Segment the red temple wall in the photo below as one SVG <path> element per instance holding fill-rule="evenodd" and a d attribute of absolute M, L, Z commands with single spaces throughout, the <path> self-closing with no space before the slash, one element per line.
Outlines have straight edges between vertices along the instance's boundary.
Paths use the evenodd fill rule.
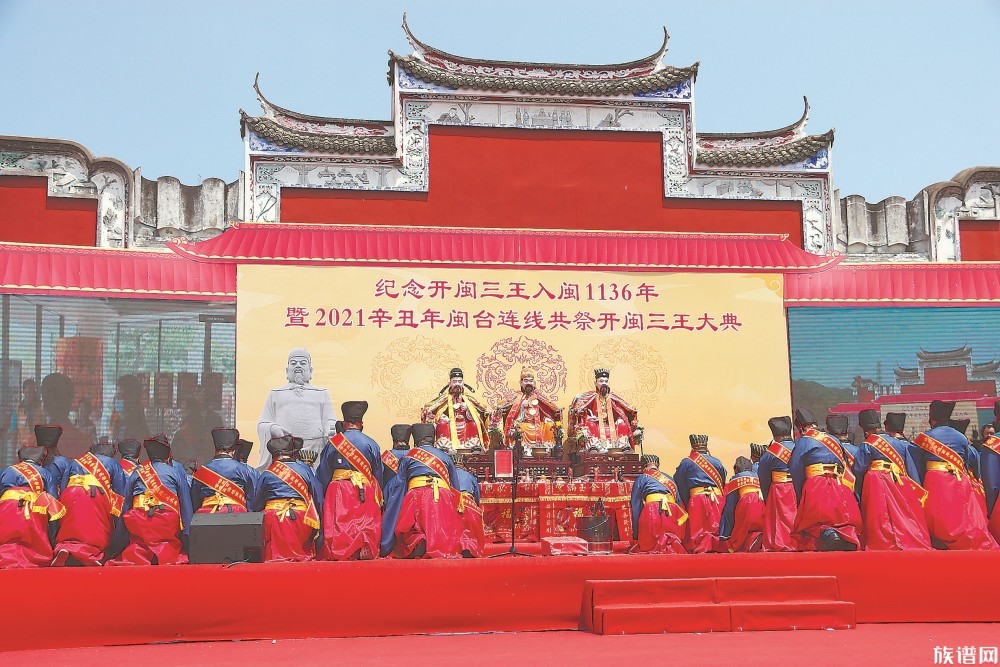
<path fill-rule="evenodd" d="M 992 381 L 969 381 L 967 377 L 967 370 L 965 366 L 954 366 L 939 368 L 925 368 L 924 373 L 924 385 L 904 385 L 900 388 L 902 394 L 909 394 L 947 392 L 974 391 L 989 395 L 993 395 L 996 390 L 996 383 Z"/>
<path fill-rule="evenodd" d="M 961 257 L 963 261 L 995 261 L 1000 260 L 1000 220 L 960 220 L 959 224 Z"/>
<path fill-rule="evenodd" d="M 48 197 L 46 177 L 2 176 L 0 180 L 0 241 L 63 245 L 96 246 L 97 203 L 95 199 Z"/>
<path fill-rule="evenodd" d="M 359 192 L 283 187 L 280 218 L 287 222 L 430 226 L 663 231 L 723 233 L 785 233 L 794 244 L 802 246 L 801 204 L 796 201 L 737 201 L 664 198 L 661 135 L 654 133 L 430 127 L 430 185 L 427 193 Z"/>

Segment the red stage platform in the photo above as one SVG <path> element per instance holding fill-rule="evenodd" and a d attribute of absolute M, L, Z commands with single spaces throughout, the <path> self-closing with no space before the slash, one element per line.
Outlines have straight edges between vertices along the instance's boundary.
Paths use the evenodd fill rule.
<path fill-rule="evenodd" d="M 394 561 L 203 566 L 12 570 L 0 571 L 0 587 L 15 604 L 17 618 L 34 620 L 17 624 L 17 631 L 5 633 L 0 650 L 236 639 L 380 636 L 410 634 L 579 629 L 583 627 L 584 593 L 588 581 L 697 578 L 704 579 L 805 576 L 837 578 L 840 600 L 854 603 L 857 623 L 922 622 L 1000 622 L 1000 576 L 1000 552 L 865 552 L 855 553 L 725 554 L 648 556 L 579 556 L 447 561 Z"/>

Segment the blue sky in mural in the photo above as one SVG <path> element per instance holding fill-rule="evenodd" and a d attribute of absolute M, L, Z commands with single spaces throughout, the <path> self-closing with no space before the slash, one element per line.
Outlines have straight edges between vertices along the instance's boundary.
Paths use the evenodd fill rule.
<path fill-rule="evenodd" d="M 990 361 L 1000 354 L 1000 308 L 790 308 L 788 314 L 792 379 L 817 382 L 830 387 L 850 387 L 855 374 L 887 385 L 894 382 L 893 370 L 897 366 L 912 368 L 917 366 L 917 350 L 940 351 L 960 348 L 964 345 L 971 347 L 973 363 Z M 881 362 L 881 378 L 876 377 Z"/>

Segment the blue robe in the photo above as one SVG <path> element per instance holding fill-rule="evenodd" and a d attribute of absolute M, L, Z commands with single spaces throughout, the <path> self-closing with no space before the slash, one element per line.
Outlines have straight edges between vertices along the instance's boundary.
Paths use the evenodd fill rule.
<path fill-rule="evenodd" d="M 689 501 L 691 489 L 697 487 L 714 486 L 715 482 L 693 461 L 686 457 L 679 464 L 673 477 L 678 487 L 678 491 L 681 497 L 679 504 L 686 507 Z M 724 486 L 727 477 L 726 470 L 720 460 L 706 453 L 705 457 L 719 473 Z M 720 495 L 723 488 L 719 488 Z"/>
<path fill-rule="evenodd" d="M 980 468 L 983 482 L 986 493 L 987 507 L 990 514 L 994 511 L 997 499 L 1000 494 L 1000 455 L 987 447 L 983 447 L 980 454 Z"/>
<path fill-rule="evenodd" d="M 102 464 L 108 472 L 111 480 L 112 491 L 124 497 L 129 477 L 126 476 L 118 461 L 111 457 L 99 454 L 93 454 Z M 76 460 L 70 460 L 66 480 L 75 475 L 85 475 L 89 474 L 83 466 Z"/>
<path fill-rule="evenodd" d="M 735 526 L 735 511 L 740 497 L 739 490 L 734 490 L 727 494 L 720 521 L 719 535 L 720 539 L 728 540 Z M 732 479 L 747 477 L 757 478 L 757 476 L 752 470 L 735 474 Z"/>
<path fill-rule="evenodd" d="M 272 473 L 265 470 L 261 474 L 254 495 L 253 511 L 262 512 L 269 500 L 292 498 L 305 500 L 294 489 Z M 324 488 L 310 465 L 299 460 L 278 459 L 296 472 L 306 483 L 313 497 L 313 501 L 322 521 L 322 515 L 324 496 Z"/>
<path fill-rule="evenodd" d="M 969 471 L 975 476 L 979 477 L 979 456 L 977 452 L 969 443 L 964 435 L 950 426 L 938 425 L 927 431 L 927 435 L 952 449 L 961 457 Z M 923 485 L 927 461 L 943 461 L 938 457 L 933 455 L 914 444 L 912 451 L 912 456 L 920 477 L 919 481 Z"/>
<path fill-rule="evenodd" d="M 349 429 L 343 433 L 344 437 L 361 452 L 364 457 L 368 460 L 375 483 L 381 485 L 384 473 L 379 445 L 372 439 L 359 430 Z M 328 442 L 321 453 L 317 476 L 324 489 L 330 484 L 334 471 L 339 469 L 348 470 L 356 470 L 354 466 L 336 450 L 334 446 Z"/>
<path fill-rule="evenodd" d="M 191 501 L 191 495 L 186 473 L 182 464 L 175 462 L 153 461 L 153 468 L 166 489 L 175 494 L 179 498 L 180 514 L 180 520 L 183 526 L 180 530 L 181 540 L 186 550 L 191 518 L 193 513 Z M 128 478 L 124 496 L 125 502 L 123 509 L 123 516 L 132 506 L 133 498 L 144 493 L 147 489 L 137 472 Z M 123 522 L 118 522 L 120 526 L 124 527 Z"/>
<path fill-rule="evenodd" d="M 244 491 L 246 499 L 246 506 L 249 511 L 254 505 L 254 495 L 257 476 L 252 468 L 230 456 L 221 455 L 216 457 L 204 464 L 206 468 L 227 479 Z M 193 510 L 196 511 L 201 508 L 205 498 L 215 495 L 215 491 L 196 479 L 191 483 L 191 498 Z"/>
<path fill-rule="evenodd" d="M 792 479 L 798 502 L 801 502 L 802 489 L 806 479 L 805 470 L 807 466 L 815 464 L 837 464 L 846 465 L 846 461 L 842 461 L 822 443 L 812 437 L 802 436 L 796 442 L 788 466 Z"/>
<path fill-rule="evenodd" d="M 632 539 L 638 539 L 639 516 L 645 504 L 644 500 L 647 495 L 654 494 L 667 494 L 672 493 L 666 486 L 652 476 L 644 474 L 640 474 L 633 484 L 630 502 L 631 515 L 632 519 Z M 671 476 L 661 472 L 666 478 L 673 479 Z M 680 503 L 679 499 L 675 499 L 675 502 Z"/>
<path fill-rule="evenodd" d="M 757 469 L 755 472 L 758 476 L 763 500 L 766 502 L 772 481 L 771 472 L 789 472 L 789 466 L 776 456 L 766 450 L 761 458 Z M 779 444 L 787 450 L 794 451 L 795 443 L 791 438 L 781 440 Z"/>
<path fill-rule="evenodd" d="M 855 457 L 854 473 L 856 477 L 855 493 L 859 501 L 862 496 L 863 485 L 865 477 L 870 465 L 874 461 L 890 461 L 887 457 L 873 446 L 866 442 L 861 444 Z M 913 457 L 913 446 L 884 432 L 878 432 L 881 437 L 890 444 L 904 462 L 906 474 L 914 481 L 919 480 L 919 473 Z"/>
<path fill-rule="evenodd" d="M 30 487 L 28 480 L 11 465 L 0 472 L 0 496 L 10 488 L 25 487 Z M 56 480 L 48 466 L 41 466 L 27 462 L 39 472 L 43 480 L 45 492 L 58 499 L 58 488 Z M 59 521 L 49 521 L 47 528 L 48 536 L 50 544 L 54 544 L 56 533 L 57 535 Z"/>
<path fill-rule="evenodd" d="M 61 455 L 55 455 L 47 459 L 44 467 L 54 479 L 59 493 L 53 494 L 57 497 L 65 489 L 68 484 L 70 464 L 70 460 Z"/>
<path fill-rule="evenodd" d="M 479 483 L 476 477 L 471 473 L 461 468 L 456 468 L 456 474 L 454 486 L 459 492 L 471 494 L 477 505 L 479 505 L 481 500 Z"/>
<path fill-rule="evenodd" d="M 384 492 L 387 494 L 387 489 L 390 481 L 395 478 L 396 472 L 389 467 L 383 464 L 383 471 L 382 484 Z M 405 449 L 396 449 L 394 448 L 387 451 L 399 461 L 407 455 L 409 448 Z"/>
<path fill-rule="evenodd" d="M 434 472 L 411 456 L 401 458 L 398 472 L 385 491 L 385 503 L 383 517 L 381 544 L 381 553 L 383 557 L 391 553 L 395 545 L 395 529 L 403 499 L 408 489 L 409 482 L 412 478 L 420 476 L 439 476 Z M 444 452 L 430 445 L 424 445 L 419 447 L 440 459 L 448 469 L 449 477 L 448 483 L 454 485 L 458 479 L 458 475 L 452 459 Z"/>

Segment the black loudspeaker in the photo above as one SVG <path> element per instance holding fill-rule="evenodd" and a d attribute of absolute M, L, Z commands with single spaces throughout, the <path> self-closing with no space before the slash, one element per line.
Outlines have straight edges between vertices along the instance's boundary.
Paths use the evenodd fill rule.
<path fill-rule="evenodd" d="M 195 564 L 245 562 L 263 563 L 263 523 L 264 513 L 258 512 L 237 513 L 220 512 L 194 514 L 191 522 L 189 540 L 189 562 Z"/>

